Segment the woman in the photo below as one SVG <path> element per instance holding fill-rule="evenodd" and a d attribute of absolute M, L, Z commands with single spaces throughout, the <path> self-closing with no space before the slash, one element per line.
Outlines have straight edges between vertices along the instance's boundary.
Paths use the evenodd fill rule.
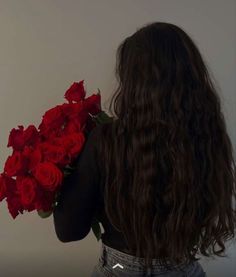
<path fill-rule="evenodd" d="M 198 260 L 196 254 L 222 256 L 225 250 L 225 241 L 234 237 L 236 217 L 233 202 L 236 196 L 235 175 L 235 164 L 232 145 L 226 129 L 226 124 L 221 109 L 220 100 L 205 63 L 197 47 L 189 36 L 179 27 L 173 24 L 161 22 L 154 22 L 141 28 L 122 42 L 117 51 L 116 73 L 118 80 L 118 87 L 113 96 L 109 109 L 114 116 L 113 122 L 95 127 L 89 135 L 78 161 L 78 169 L 65 181 L 65 185 L 58 205 L 54 212 L 54 220 L 57 236 L 61 241 L 66 242 L 83 239 L 90 232 L 92 219 L 96 215 L 103 226 L 101 256 L 91 276 L 207 276 Z M 110 109 L 114 102 L 114 113 Z"/>

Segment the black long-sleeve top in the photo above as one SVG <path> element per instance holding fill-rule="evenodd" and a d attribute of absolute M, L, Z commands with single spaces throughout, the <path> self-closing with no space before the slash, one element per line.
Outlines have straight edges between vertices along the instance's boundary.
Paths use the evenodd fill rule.
<path fill-rule="evenodd" d="M 97 212 L 97 216 L 103 227 L 104 231 L 102 234 L 101 239 L 106 245 L 124 252 L 127 252 L 127 247 L 122 233 L 117 231 L 110 222 L 107 217 L 104 208 L 104 202 L 102 193 L 102 189 L 104 178 L 104 174 L 103 170 L 104 166 L 100 164 L 97 148 L 98 141 L 99 143 L 101 126 L 97 125 L 90 132 L 85 142 L 76 162 L 76 168 L 71 175 L 65 177 L 61 189 L 60 188 L 61 193 L 58 201 L 58 205 L 54 208 L 53 215 L 56 234 L 59 240 L 63 242 L 77 241 L 85 238 L 90 231 L 93 217 Z"/>

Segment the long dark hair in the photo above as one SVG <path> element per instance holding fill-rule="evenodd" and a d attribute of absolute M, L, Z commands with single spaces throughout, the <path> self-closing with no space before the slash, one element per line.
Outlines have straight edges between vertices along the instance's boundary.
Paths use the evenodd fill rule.
<path fill-rule="evenodd" d="M 119 46 L 117 52 L 116 74 L 118 85 L 108 108 L 114 119 L 112 123 L 103 124 L 100 142 L 100 155 L 106 172 L 104 190 L 104 200 L 106 212 L 113 226 L 124 234 L 131 254 L 145 258 L 145 266 L 150 266 L 152 258 L 159 259 L 160 263 L 168 268 L 169 260 L 173 264 L 200 259 L 194 256 L 199 253 L 207 256 L 216 255 L 221 256 L 225 249 L 225 241 L 235 237 L 236 213 L 234 203 L 236 194 L 235 177 L 235 164 L 232 144 L 228 135 L 218 93 L 205 63 L 195 43 L 180 27 L 170 23 L 154 22 L 144 26 L 128 37 Z"/>

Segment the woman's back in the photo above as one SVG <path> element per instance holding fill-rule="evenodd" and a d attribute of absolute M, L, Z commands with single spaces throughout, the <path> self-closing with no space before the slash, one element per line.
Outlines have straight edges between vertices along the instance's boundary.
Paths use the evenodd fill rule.
<path fill-rule="evenodd" d="M 152 259 L 158 258 L 161 265 L 167 266 L 167 261 L 177 264 L 198 260 L 197 253 L 208 256 L 215 255 L 220 256 L 225 250 L 225 241 L 234 237 L 236 217 L 233 201 L 236 195 L 235 176 L 235 164 L 232 145 L 228 135 L 219 97 L 202 56 L 191 38 L 181 29 L 174 24 L 158 22 L 142 27 L 130 36 L 118 47 L 116 72 L 118 80 L 118 86 L 113 96 L 110 106 L 110 112 L 115 116 L 112 124 L 101 127 L 98 151 L 102 161 L 104 176 L 103 182 L 104 208 L 109 223 L 104 222 L 108 230 L 110 222 L 117 232 L 117 236 L 123 235 L 125 241 L 121 247 L 127 247 L 128 252 L 137 257 L 144 257 L 146 266 L 150 265 Z M 117 248 L 121 246 L 116 242 Z"/>

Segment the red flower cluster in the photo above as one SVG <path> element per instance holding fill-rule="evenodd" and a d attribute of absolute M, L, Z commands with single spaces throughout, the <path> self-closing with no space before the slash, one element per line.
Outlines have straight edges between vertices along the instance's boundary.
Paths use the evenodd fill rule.
<path fill-rule="evenodd" d="M 7 146 L 13 148 L 12 155 L 7 158 L 4 167 L 4 172 L 0 174 L 0 201 L 6 198 L 9 211 L 13 218 L 25 210 L 29 211 L 36 210 L 51 211 L 55 196 L 59 189 L 64 177 L 63 170 L 74 161 L 80 152 L 85 141 L 85 136 L 84 131 L 89 129 L 93 124 L 90 115 L 96 115 L 101 112 L 100 93 L 85 98 L 85 93 L 83 81 L 73 83 L 69 89 L 65 93 L 64 98 L 70 103 L 64 103 L 49 110 L 43 115 L 43 119 L 38 128 L 32 125 L 25 129 L 22 125 L 18 125 L 18 129 L 12 129 L 10 133 Z"/>

